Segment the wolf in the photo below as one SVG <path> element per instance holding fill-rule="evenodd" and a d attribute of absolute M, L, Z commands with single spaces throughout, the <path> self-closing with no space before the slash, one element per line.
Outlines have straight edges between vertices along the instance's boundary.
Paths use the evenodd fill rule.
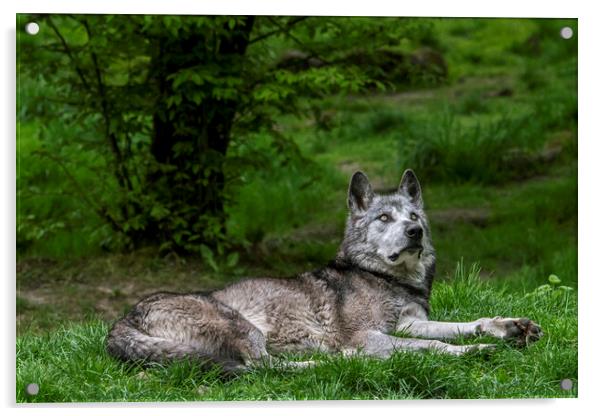
<path fill-rule="evenodd" d="M 248 278 L 216 291 L 203 293 L 155 293 L 139 301 L 125 316 L 114 323 L 107 336 L 107 350 L 110 355 L 125 361 L 160 362 L 175 360 L 193 360 L 210 365 L 220 365 L 225 372 L 236 372 L 267 363 L 275 363 L 279 354 L 317 351 L 326 353 L 361 354 L 384 359 L 396 352 L 433 350 L 444 354 L 461 355 L 472 351 L 493 348 L 490 344 L 455 345 L 448 342 L 456 338 L 483 334 L 523 344 L 539 339 L 543 333 L 539 325 L 527 318 L 480 318 L 470 322 L 438 322 L 429 320 L 429 300 L 435 272 L 435 251 L 433 247 L 420 184 L 414 172 L 408 169 L 404 172 L 399 186 L 394 193 L 375 194 L 366 175 L 359 171 L 352 175 L 348 190 L 348 211 L 343 240 L 333 261 L 325 267 L 287 279 L 269 278 Z M 293 366 L 312 366 L 312 362 L 287 362 Z"/>

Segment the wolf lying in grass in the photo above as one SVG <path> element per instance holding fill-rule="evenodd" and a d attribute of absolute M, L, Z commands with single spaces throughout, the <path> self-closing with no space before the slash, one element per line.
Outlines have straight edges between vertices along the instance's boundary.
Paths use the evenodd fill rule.
<path fill-rule="evenodd" d="M 366 176 L 360 172 L 354 173 L 349 187 L 348 200 L 349 211 L 343 240 L 335 259 L 327 267 L 302 274 L 293 279 L 258 278 L 243 280 L 218 291 L 207 293 L 156 293 L 143 299 L 124 317 L 116 322 L 108 334 L 107 349 L 110 354 L 122 360 L 163 361 L 189 359 L 221 365 L 225 371 L 236 371 L 264 362 L 277 353 L 315 351 L 351 354 L 358 352 L 385 359 L 396 351 L 434 350 L 455 355 L 493 347 L 488 344 L 454 345 L 440 341 L 485 334 L 523 344 L 539 339 L 542 333 L 538 325 L 526 318 L 481 318 L 471 322 L 437 322 L 428 320 L 430 293 L 435 271 L 435 254 L 423 205 L 421 187 L 414 173 L 408 169 L 403 175 L 398 191 L 389 195 L 375 195 Z M 399 337 L 390 334 L 400 332 L 416 338 Z"/>

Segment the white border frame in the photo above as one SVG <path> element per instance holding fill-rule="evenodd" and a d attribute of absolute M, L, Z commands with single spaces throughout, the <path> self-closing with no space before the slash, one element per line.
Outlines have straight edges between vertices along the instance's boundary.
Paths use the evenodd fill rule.
<path fill-rule="evenodd" d="M 0 141 L 3 160 L 0 193 L 4 197 L 2 221 L 2 259 L 4 288 L 2 312 L 5 331 L 2 344 L 2 374 L 0 378 L 2 402 L 11 414 L 16 411 L 15 406 L 15 202 L 15 136 L 16 87 L 15 36 L 16 13 L 38 12 L 62 13 L 229 14 L 326 15 L 484 17 L 553 17 L 578 18 L 579 42 L 579 339 L 579 399 L 519 400 L 490 400 L 347 402 L 283 402 L 132 404 L 128 405 L 98 404 L 19 406 L 24 412 L 48 415 L 80 415 L 84 406 L 86 413 L 97 415 L 116 414 L 145 415 L 179 409 L 178 414 L 196 414 L 200 412 L 215 414 L 229 414 L 241 412 L 260 415 L 283 414 L 330 413 L 335 409 L 347 414 L 363 414 L 373 408 L 385 414 L 413 411 L 444 413 L 448 415 L 504 415 L 522 410 L 564 415 L 585 412 L 598 404 L 601 369 L 598 297 L 601 276 L 596 264 L 599 243 L 593 237 L 601 234 L 601 194 L 598 180 L 601 169 L 600 127 L 597 121 L 601 110 L 597 105 L 602 95 L 600 84 L 602 65 L 599 43 L 602 39 L 601 14 L 595 10 L 595 2 L 584 0 L 563 1 L 553 0 L 543 1 L 507 0 L 502 2 L 427 0 L 396 2 L 381 0 L 354 1 L 296 0 L 179 0 L 135 2 L 112 0 L 93 2 L 74 0 L 62 1 L 22 0 L 17 4 L 2 5 L 1 17 L 3 30 L 1 76 L 4 94 L 0 99 L 0 113 L 4 134 Z"/>

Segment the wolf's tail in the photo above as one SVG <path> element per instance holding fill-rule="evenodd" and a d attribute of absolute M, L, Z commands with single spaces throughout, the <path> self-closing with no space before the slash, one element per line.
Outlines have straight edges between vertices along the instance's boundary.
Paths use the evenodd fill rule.
<path fill-rule="evenodd" d="M 116 322 L 110 330 L 106 340 L 106 348 L 108 353 L 114 357 L 124 361 L 165 362 L 181 360 L 193 360 L 207 366 L 218 364 L 225 373 L 237 373 L 245 369 L 243 361 L 230 358 L 217 356 L 204 351 L 198 346 L 190 344 L 177 342 L 165 338 L 152 336 L 138 329 L 124 318 Z"/>

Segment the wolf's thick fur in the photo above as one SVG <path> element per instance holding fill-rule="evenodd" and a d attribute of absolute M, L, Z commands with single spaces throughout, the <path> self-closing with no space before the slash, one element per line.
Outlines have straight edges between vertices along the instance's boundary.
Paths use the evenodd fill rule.
<path fill-rule="evenodd" d="M 349 187 L 348 200 L 349 212 L 343 241 L 336 257 L 328 266 L 290 279 L 257 278 L 244 280 L 212 293 L 156 293 L 143 299 L 124 317 L 114 324 L 107 337 L 107 349 L 110 354 L 123 360 L 164 361 L 178 359 L 193 359 L 222 366 L 227 371 L 233 371 L 262 362 L 279 352 L 315 351 L 352 353 L 357 352 L 384 358 L 396 351 L 433 349 L 445 353 L 458 355 L 473 350 L 491 347 L 483 344 L 453 345 L 439 340 L 484 333 L 506 339 L 514 338 L 520 343 L 538 339 L 542 333 L 538 325 L 525 318 L 483 318 L 467 323 L 434 322 L 428 320 L 430 293 L 435 270 L 435 254 L 423 205 L 420 185 L 412 170 L 407 170 L 403 176 L 398 191 L 389 195 L 375 195 L 366 176 L 360 172 L 354 173 Z M 419 338 L 402 338 L 388 335 L 400 331 Z"/>

